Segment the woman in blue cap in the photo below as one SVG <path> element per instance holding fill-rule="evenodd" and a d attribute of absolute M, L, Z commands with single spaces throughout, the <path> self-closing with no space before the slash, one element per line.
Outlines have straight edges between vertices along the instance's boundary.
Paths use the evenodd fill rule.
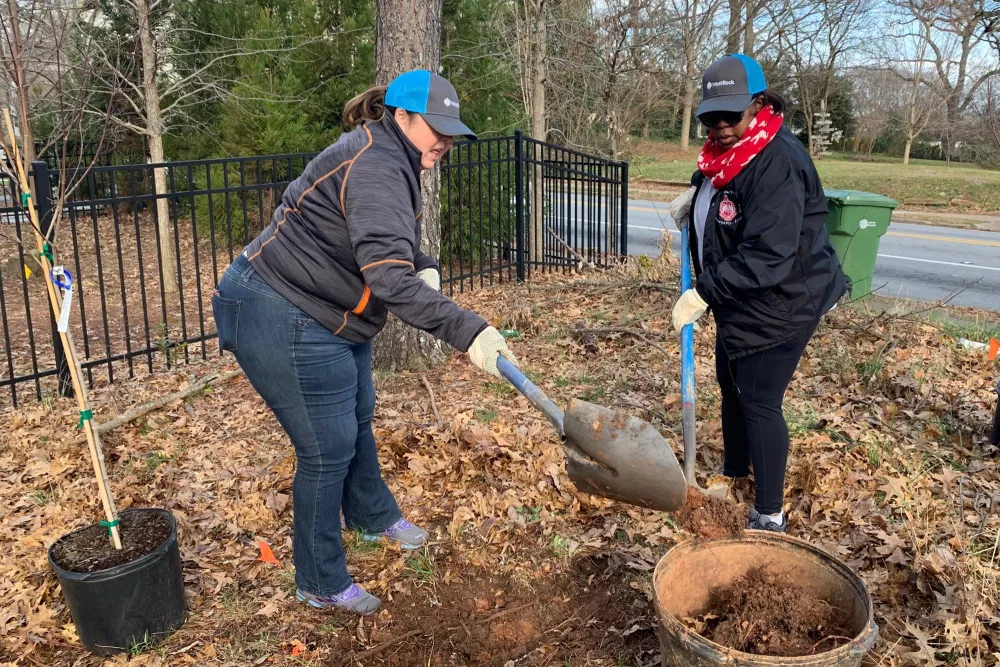
<path fill-rule="evenodd" d="M 826 231 L 827 204 L 821 182 L 807 150 L 783 122 L 784 102 L 769 90 L 758 62 L 740 53 L 718 59 L 703 74 L 703 99 L 696 113 L 709 133 L 692 180 L 692 188 L 670 205 L 677 219 L 689 213 L 692 223 L 692 257 L 697 277 L 696 286 L 682 294 L 673 310 L 673 324 L 677 330 L 696 321 L 710 308 L 717 322 L 717 376 L 721 391 L 725 477 L 742 478 L 754 471 L 755 503 L 749 514 L 748 527 L 783 532 L 788 522 L 783 512 L 784 478 L 790 439 L 782 410 L 784 394 L 800 359 L 822 316 L 847 292 L 847 281 Z"/>
<path fill-rule="evenodd" d="M 458 96 L 449 81 L 424 69 L 403 73 L 386 88 L 372 88 L 346 104 L 343 120 L 347 132 L 306 166 L 302 175 L 287 187 L 270 223 L 225 272 L 212 301 L 221 348 L 232 352 L 250 381 L 290 437 L 298 460 L 293 485 L 294 558 L 298 599 L 318 608 L 337 608 L 368 615 L 379 607 L 381 601 L 351 581 L 341 543 L 341 510 L 347 525 L 371 540 L 390 539 L 406 549 L 420 548 L 429 538 L 428 532 L 407 522 L 381 476 L 371 422 L 375 404 L 370 340 L 383 328 L 388 312 L 465 352 L 477 367 L 498 377 L 496 362 L 500 354 L 516 363 L 501 334 L 476 313 L 461 308 L 440 292 L 440 273 L 434 259 L 420 252 L 422 203 L 419 173 L 432 167 L 451 148 L 454 136 L 475 135 L 460 119 Z"/>

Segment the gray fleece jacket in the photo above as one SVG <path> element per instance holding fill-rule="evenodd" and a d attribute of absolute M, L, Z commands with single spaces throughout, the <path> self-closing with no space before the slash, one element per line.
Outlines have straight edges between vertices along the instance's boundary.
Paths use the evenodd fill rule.
<path fill-rule="evenodd" d="M 417 278 L 416 272 L 436 265 L 434 260 L 420 251 L 422 198 L 419 179 L 421 154 L 405 136 L 393 118 L 388 115 L 380 123 L 369 122 L 344 135 L 307 165 L 302 175 L 288 186 L 269 226 L 247 246 L 246 254 L 256 271 L 272 288 L 334 333 L 357 343 L 372 339 L 383 327 L 389 311 L 411 326 L 427 332 L 464 352 L 487 324 L 482 317 L 461 307 Z"/>

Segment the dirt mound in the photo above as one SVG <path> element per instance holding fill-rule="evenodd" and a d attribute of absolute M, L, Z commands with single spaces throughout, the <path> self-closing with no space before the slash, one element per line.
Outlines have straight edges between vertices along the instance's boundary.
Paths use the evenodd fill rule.
<path fill-rule="evenodd" d="M 712 592 L 711 606 L 703 619 L 705 626 L 701 633 L 704 637 L 722 645 L 752 654 L 787 657 L 810 655 L 830 650 L 849 641 L 852 633 L 845 625 L 845 614 L 824 601 L 811 597 L 800 588 L 763 566 L 751 570 L 734 581 L 732 585 Z"/>
<path fill-rule="evenodd" d="M 745 509 L 722 498 L 706 495 L 694 490 L 690 490 L 685 505 L 674 514 L 684 528 L 702 538 L 718 538 L 730 536 L 739 536 L 743 531 L 746 519 Z"/>

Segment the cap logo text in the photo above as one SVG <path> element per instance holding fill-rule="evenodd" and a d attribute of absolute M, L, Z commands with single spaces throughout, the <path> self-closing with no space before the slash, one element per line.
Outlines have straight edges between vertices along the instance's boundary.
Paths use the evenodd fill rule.
<path fill-rule="evenodd" d="M 450 107 L 453 106 L 457 108 L 461 107 L 460 106 L 459 102 L 451 100 L 451 99 L 446 97 L 443 101 L 443 103 L 446 107 Z"/>
<path fill-rule="evenodd" d="M 735 80 L 721 80 L 714 82 L 707 82 L 706 88 L 710 90 L 714 87 L 724 86 L 735 85 Z"/>

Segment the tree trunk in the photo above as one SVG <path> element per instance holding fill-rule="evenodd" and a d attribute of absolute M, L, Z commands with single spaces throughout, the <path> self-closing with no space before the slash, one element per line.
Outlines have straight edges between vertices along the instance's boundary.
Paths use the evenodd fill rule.
<path fill-rule="evenodd" d="M 685 77 L 685 90 L 680 145 L 681 151 L 685 151 L 689 149 L 690 139 L 691 121 L 693 112 L 695 89 L 695 82 L 689 77 Z"/>
<path fill-rule="evenodd" d="M 19 127 L 21 134 L 21 152 L 24 162 L 23 167 L 26 174 L 31 170 L 31 164 L 36 158 L 33 134 L 30 121 L 30 91 L 24 68 L 24 56 L 26 48 L 20 28 L 19 8 L 16 0 L 8 0 L 13 41 L 10 45 L 11 65 L 15 75 L 18 101 Z"/>
<path fill-rule="evenodd" d="M 745 0 L 746 12 L 746 16 L 744 25 L 743 48 L 743 53 L 751 57 L 754 57 L 755 37 L 754 23 L 757 10 L 756 0 Z"/>
<path fill-rule="evenodd" d="M 151 22 L 151 14 L 147 0 L 136 0 L 136 19 L 142 51 L 143 81 L 143 90 L 145 101 L 147 138 L 149 142 L 150 162 L 156 165 L 165 162 L 163 147 L 163 128 L 157 79 L 156 47 Z M 177 269 L 170 218 L 169 201 L 164 197 L 167 193 L 166 174 L 164 168 L 155 168 L 154 173 L 154 191 L 156 195 L 156 221 L 159 237 L 159 255 L 164 291 L 171 294 L 177 293 L 176 273 Z"/>
<path fill-rule="evenodd" d="M 911 149 L 913 141 L 913 137 L 908 136 L 905 145 L 902 164 L 905 166 L 909 164 Z"/>
<path fill-rule="evenodd" d="M 730 19 L 727 37 L 727 54 L 740 53 L 741 38 L 743 30 L 742 19 L 743 0 L 729 0 Z"/>
<path fill-rule="evenodd" d="M 426 69 L 436 73 L 440 66 L 442 0 L 377 0 L 375 84 L 385 86 L 401 73 L 414 69 Z M 374 368 L 387 371 L 420 370 L 441 364 L 448 356 L 448 346 L 426 333 L 412 328 L 390 314 L 384 329 L 375 339 L 373 349 Z M 421 175 L 423 207 L 421 249 L 429 255 L 438 259 L 440 250 L 440 171 L 436 168 Z"/>
<path fill-rule="evenodd" d="M 537 0 L 535 7 L 535 23 L 532 43 L 534 52 L 532 59 L 534 66 L 532 79 L 531 137 L 539 141 L 545 142 L 547 135 L 546 111 L 547 49 L 547 13 L 546 0 Z M 530 187 L 531 195 L 530 202 L 531 222 L 528 241 L 529 257 L 531 262 L 539 262 L 543 261 L 544 233 L 544 198 L 542 176 L 542 170 L 538 164 L 530 166 L 533 176 Z M 537 154 L 533 157 L 541 159 L 541 147 L 537 147 Z"/>

